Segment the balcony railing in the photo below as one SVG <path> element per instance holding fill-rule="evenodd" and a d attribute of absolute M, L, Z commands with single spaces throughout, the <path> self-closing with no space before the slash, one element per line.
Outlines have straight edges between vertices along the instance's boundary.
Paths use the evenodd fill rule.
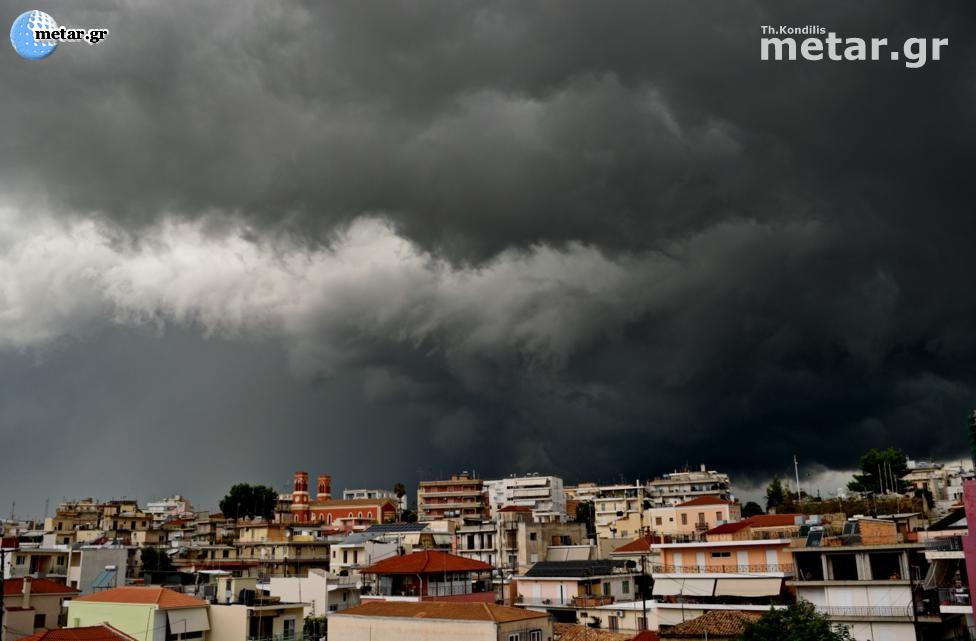
<path fill-rule="evenodd" d="M 971 605 L 971 599 L 968 589 L 962 588 L 943 588 L 938 590 L 940 605 L 960 605 L 967 606 Z"/>
<path fill-rule="evenodd" d="M 937 551 L 963 551 L 962 538 L 958 536 L 951 536 L 949 537 L 944 537 L 929 539 L 925 541 L 926 549 Z"/>
<path fill-rule="evenodd" d="M 771 573 L 785 573 L 792 574 L 795 570 L 794 564 L 741 564 L 695 565 L 655 565 L 651 568 L 653 573 L 666 574 L 705 574 L 709 573 L 732 574 Z"/>
<path fill-rule="evenodd" d="M 817 610 L 833 618 L 847 618 L 851 617 L 864 618 L 912 618 L 912 612 L 911 607 L 877 606 L 817 606 Z"/>

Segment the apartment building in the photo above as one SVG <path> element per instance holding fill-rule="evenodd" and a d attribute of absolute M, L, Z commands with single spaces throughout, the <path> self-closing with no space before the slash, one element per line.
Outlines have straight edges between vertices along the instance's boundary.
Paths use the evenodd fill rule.
<path fill-rule="evenodd" d="M 720 525 L 741 519 L 741 507 L 737 502 L 712 496 L 700 496 L 678 504 L 652 508 L 646 511 L 642 521 L 647 530 L 655 534 L 686 538 L 700 538 L 708 531 Z"/>
<path fill-rule="evenodd" d="M 476 523 L 467 523 L 456 530 L 457 554 L 492 565 L 500 576 L 506 577 L 523 572 L 537 562 L 551 560 L 588 560 L 594 555 L 594 549 L 586 536 L 586 525 L 581 523 L 536 522 L 529 507 L 506 506 L 500 509 L 495 520 Z"/>
<path fill-rule="evenodd" d="M 854 637 L 860 639 L 882 639 L 894 641 L 914 641 L 924 638 L 943 638 L 944 623 L 938 605 L 925 595 L 922 578 L 928 575 L 929 566 L 924 543 L 917 542 L 916 533 L 898 532 L 895 521 L 871 518 L 859 518 L 848 521 L 840 535 L 834 535 L 824 528 L 812 529 L 804 543 L 792 549 L 796 573 L 795 580 L 789 583 L 796 589 L 797 598 L 809 601 L 834 621 L 849 627 Z"/>
<path fill-rule="evenodd" d="M 566 495 L 562 478 L 554 476 L 541 476 L 537 474 L 520 475 L 514 475 L 496 480 L 486 480 L 484 484 L 489 503 L 490 515 L 494 518 L 499 510 L 507 506 L 525 507 L 531 509 L 534 519 L 538 521 L 551 522 L 565 521 L 567 517 L 566 510 Z"/>
<path fill-rule="evenodd" d="M 640 534 L 644 528 L 644 509 L 650 505 L 645 503 L 646 495 L 645 486 L 638 481 L 633 484 L 626 483 L 606 485 L 600 485 L 593 483 L 582 483 L 577 486 L 566 488 L 567 495 L 571 501 L 593 503 L 595 526 L 597 537 L 604 539 L 630 539 Z"/>
<path fill-rule="evenodd" d="M 78 591 L 61 583 L 45 579 L 37 579 L 27 576 L 22 578 L 4 580 L 3 588 L 4 627 L 2 631 L 2 641 L 13 641 L 45 629 L 63 627 L 62 613 L 65 600 L 78 596 Z"/>
<path fill-rule="evenodd" d="M 417 499 L 417 513 L 419 521 L 431 521 L 445 519 L 461 523 L 466 518 L 481 520 L 489 518 L 488 502 L 483 480 L 474 478 L 466 472 L 453 474 L 449 480 L 423 481 L 419 483 Z"/>
<path fill-rule="evenodd" d="M 600 606 L 635 600 L 637 573 L 630 569 L 623 562 L 611 560 L 587 560 L 583 561 L 548 561 L 535 564 L 525 572 L 516 576 L 512 585 L 513 603 L 521 607 L 543 610 L 553 615 L 556 621 L 568 623 L 577 623 L 580 611 Z"/>
<path fill-rule="evenodd" d="M 707 469 L 703 463 L 698 470 L 684 470 L 662 475 L 650 481 L 646 485 L 647 495 L 653 505 L 658 507 L 678 505 L 702 497 L 712 497 L 725 500 L 733 500 L 730 478 L 727 474 Z"/>

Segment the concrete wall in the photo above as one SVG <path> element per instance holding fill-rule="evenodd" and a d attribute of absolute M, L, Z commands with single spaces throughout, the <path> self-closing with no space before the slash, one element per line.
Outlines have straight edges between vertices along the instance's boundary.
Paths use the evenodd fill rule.
<path fill-rule="evenodd" d="M 166 617 L 164 611 L 157 611 L 154 605 L 118 604 L 78 601 L 70 601 L 68 608 L 67 627 L 82 627 L 96 625 L 107 622 L 113 626 L 140 641 L 164 641 Z"/>
<path fill-rule="evenodd" d="M 317 573 L 309 572 L 307 577 L 271 577 L 268 587 L 270 595 L 278 597 L 284 602 L 301 602 L 309 604 L 305 609 L 305 616 L 323 616 L 328 610 L 327 578 L 324 573 Z"/>
<path fill-rule="evenodd" d="M 337 614 L 329 618 L 329 638 L 345 641 L 456 641 L 460 639 L 467 641 L 497 641 L 500 637 L 493 622 L 473 622 L 446 620 L 418 619 L 387 617 L 359 617 Z"/>
<path fill-rule="evenodd" d="M 124 585 L 127 565 L 128 551 L 124 548 L 101 548 L 97 549 L 82 549 L 73 553 L 68 570 L 67 584 L 80 590 L 82 595 L 93 594 L 92 583 L 97 576 L 108 566 L 114 565 L 117 569 L 115 584 L 107 587 L 120 587 Z"/>

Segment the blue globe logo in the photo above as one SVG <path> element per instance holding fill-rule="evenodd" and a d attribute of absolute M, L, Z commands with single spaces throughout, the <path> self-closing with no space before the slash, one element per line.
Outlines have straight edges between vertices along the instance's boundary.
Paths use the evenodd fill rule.
<path fill-rule="evenodd" d="M 33 10 L 21 14 L 13 23 L 10 33 L 11 44 L 16 52 L 23 58 L 30 60 L 39 60 L 47 57 L 53 53 L 57 47 L 57 42 L 52 40 L 34 40 L 34 29 L 49 30 L 54 30 L 59 28 L 52 16 L 42 11 Z"/>

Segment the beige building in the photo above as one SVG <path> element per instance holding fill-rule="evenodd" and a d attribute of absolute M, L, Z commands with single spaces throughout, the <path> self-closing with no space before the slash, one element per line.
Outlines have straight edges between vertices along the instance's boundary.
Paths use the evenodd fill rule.
<path fill-rule="evenodd" d="M 712 496 L 702 496 L 691 500 L 671 506 L 651 508 L 645 512 L 644 521 L 647 530 L 655 534 L 689 538 L 700 538 L 708 531 L 720 525 L 741 519 L 741 508 L 738 503 Z"/>
<path fill-rule="evenodd" d="M 443 519 L 449 519 L 459 523 L 466 518 L 482 518 L 486 520 L 489 516 L 488 501 L 483 480 L 472 478 L 467 472 L 453 474 L 449 480 L 425 481 L 419 483 L 418 492 L 417 515 L 419 521 L 431 521 Z"/>
<path fill-rule="evenodd" d="M 62 615 L 64 601 L 77 595 L 78 591 L 56 582 L 44 579 L 33 579 L 29 576 L 19 579 L 5 579 L 4 584 L 4 628 L 2 634 L 2 641 L 12 641 L 29 635 L 39 630 L 62 627 Z"/>
<path fill-rule="evenodd" d="M 372 602 L 332 615 L 329 620 L 329 637 L 346 641 L 454 641 L 461 639 L 468 641 L 553 641 L 553 630 L 550 617 L 544 613 L 485 603 L 417 602 Z"/>

